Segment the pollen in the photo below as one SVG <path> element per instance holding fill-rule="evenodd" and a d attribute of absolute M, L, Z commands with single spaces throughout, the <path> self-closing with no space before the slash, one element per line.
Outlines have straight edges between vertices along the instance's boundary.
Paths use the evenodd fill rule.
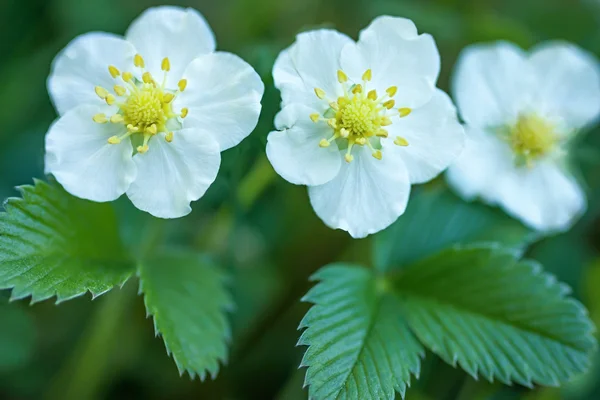
<path fill-rule="evenodd" d="M 532 166 L 534 162 L 552 152 L 557 146 L 559 142 L 559 137 L 556 132 L 555 127 L 553 124 L 535 114 L 520 115 L 515 125 L 510 128 L 506 139 L 517 157 L 517 164 Z"/>
<path fill-rule="evenodd" d="M 381 141 L 388 139 L 389 133 L 385 128 L 393 123 L 392 117 L 405 117 L 411 112 L 410 108 L 400 108 L 397 114 L 393 109 L 396 105 L 396 101 L 392 98 L 397 92 L 397 86 L 388 87 L 380 98 L 376 89 L 369 88 L 373 75 L 372 70 L 368 69 L 362 74 L 360 83 L 353 83 L 346 73 L 341 70 L 337 70 L 337 80 L 342 88 L 343 95 L 335 99 L 328 98 L 327 92 L 319 88 L 314 89 L 315 94 L 319 100 L 327 101 L 328 107 L 324 113 L 315 113 L 308 115 L 314 123 L 326 123 L 332 131 L 332 135 L 319 141 L 318 146 L 322 148 L 329 147 L 332 142 L 336 141 L 341 149 L 345 149 L 344 160 L 349 163 L 355 159 L 352 153 L 354 146 L 365 146 L 370 150 L 373 157 L 379 160 L 383 158 Z M 393 142 L 400 146 L 408 146 L 406 139 L 398 138 Z"/>

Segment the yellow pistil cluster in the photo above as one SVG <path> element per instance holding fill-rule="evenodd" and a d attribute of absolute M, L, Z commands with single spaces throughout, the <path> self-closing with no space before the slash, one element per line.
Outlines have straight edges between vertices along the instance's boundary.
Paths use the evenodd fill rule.
<path fill-rule="evenodd" d="M 382 154 L 380 140 L 389 136 L 388 132 L 385 127 L 391 125 L 393 116 L 404 117 L 410 114 L 411 108 L 401 108 L 395 109 L 395 102 L 393 98 L 397 92 L 397 86 L 388 87 L 384 95 L 379 96 L 375 90 L 368 90 L 368 83 L 372 78 L 372 72 L 369 68 L 362 76 L 362 83 L 356 84 L 349 84 L 347 75 L 341 70 L 337 70 L 337 78 L 343 89 L 343 95 L 334 100 L 328 98 L 326 92 L 319 88 L 315 88 L 315 93 L 318 98 L 328 102 L 329 107 L 323 115 L 316 113 L 310 115 L 311 120 L 316 123 L 321 121 L 326 123 L 333 129 L 333 135 L 328 139 L 322 139 L 319 143 L 319 147 L 327 147 L 335 140 L 347 142 L 339 143 L 341 148 L 346 148 L 345 160 L 349 163 L 353 160 L 352 149 L 355 145 L 368 147 L 375 158 L 382 159 Z M 400 146 L 408 146 L 407 139 L 397 136 L 393 142 Z"/>
<path fill-rule="evenodd" d="M 145 70 L 145 62 L 141 55 L 137 54 L 134 58 L 134 66 L 142 70 L 142 81 L 137 80 L 131 72 L 121 72 L 114 66 L 109 66 L 108 70 L 112 77 L 117 81 L 113 88 L 114 94 L 99 85 L 95 89 L 96 94 L 109 105 L 116 104 L 119 108 L 118 112 L 111 116 L 103 114 L 97 114 L 93 116 L 93 121 L 101 124 L 105 123 L 122 124 L 128 132 L 121 136 L 114 136 L 108 139 L 109 144 L 119 144 L 123 140 L 134 134 L 143 135 L 143 143 L 136 148 L 139 153 L 146 153 L 149 148 L 148 143 L 151 137 L 161 132 L 166 132 L 165 140 L 170 143 L 173 139 L 173 133 L 168 130 L 167 123 L 170 119 L 178 117 L 185 118 L 188 113 L 188 109 L 183 107 L 178 114 L 173 111 L 172 103 L 178 94 L 184 91 L 188 83 L 184 78 L 178 82 L 178 91 L 173 91 L 165 88 L 167 75 L 170 70 L 170 62 L 167 57 L 162 60 L 161 68 L 164 73 L 162 83 L 158 84 L 152 75 Z"/>
<path fill-rule="evenodd" d="M 548 121 L 535 114 L 527 114 L 519 116 L 515 125 L 510 128 L 506 139 L 517 157 L 517 163 L 521 165 L 525 165 L 529 167 L 533 166 L 534 161 L 548 154 L 555 149 L 559 141 L 559 137 L 556 132 L 555 126 Z"/>

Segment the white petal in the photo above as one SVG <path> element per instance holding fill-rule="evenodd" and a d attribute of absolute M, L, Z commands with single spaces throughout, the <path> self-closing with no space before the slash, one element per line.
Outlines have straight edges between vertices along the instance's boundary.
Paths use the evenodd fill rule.
<path fill-rule="evenodd" d="M 132 148 L 130 140 L 125 140 L 117 145 L 111 145 L 107 141 L 111 136 L 124 134 L 125 130 L 122 124 L 97 124 L 91 120 L 94 115 L 101 112 L 110 113 L 109 107 L 103 106 L 82 105 L 68 112 L 52 125 L 46 137 L 46 173 L 53 174 L 69 193 L 81 198 L 102 202 L 115 200 L 125 192 L 136 176 L 136 167 L 132 159 Z"/>
<path fill-rule="evenodd" d="M 398 86 L 398 92 L 395 98 L 397 104 L 401 107 L 417 107 L 427 102 L 433 94 L 440 69 L 440 57 L 434 39 L 428 34 L 419 35 L 413 22 L 404 18 L 384 16 L 375 19 L 369 26 L 361 32 L 358 43 L 347 45 L 342 52 L 341 64 L 343 68 L 353 80 L 359 83 L 364 72 L 368 69 L 372 69 L 372 81 L 367 84 L 381 92 L 391 86 Z"/>
<path fill-rule="evenodd" d="M 342 89 L 337 80 L 337 72 L 340 68 L 340 56 L 343 46 L 349 43 L 353 43 L 350 38 L 334 30 L 320 29 L 299 34 L 294 44 L 287 49 L 281 52 L 275 63 L 273 70 L 275 85 L 281 92 L 283 104 L 300 103 L 320 111 L 328 108 L 327 102 L 317 98 L 314 92 L 315 87 L 325 91 L 329 98 L 335 99 L 341 93 Z"/>
<path fill-rule="evenodd" d="M 392 141 L 396 134 L 408 140 L 409 146 L 401 148 L 402 157 L 407 169 L 412 183 L 422 183 L 431 180 L 450 165 L 459 155 L 463 149 L 465 140 L 464 131 L 456 116 L 456 110 L 449 97 L 442 90 L 437 90 L 432 99 L 426 104 L 405 117 L 400 119 L 394 118 L 392 126 L 388 126 L 391 138 L 383 142 L 386 149 L 392 146 L 396 146 Z"/>
<path fill-rule="evenodd" d="M 100 105 L 104 103 L 95 93 L 95 87 L 100 86 L 111 91 L 115 83 L 108 69 L 109 65 L 113 65 L 121 70 L 132 65 L 135 48 L 121 37 L 106 33 L 94 32 L 79 36 L 69 43 L 55 58 L 52 64 L 51 72 L 47 83 L 49 94 L 60 116 L 71 109 L 83 104 L 91 104 Z"/>
<path fill-rule="evenodd" d="M 534 104 L 542 108 L 545 115 L 562 117 L 570 128 L 580 128 L 594 121 L 600 115 L 600 67 L 597 59 L 591 54 L 571 44 L 562 42 L 549 42 L 536 47 L 532 53 L 530 61 L 539 82 L 538 89 L 534 95 Z"/>
<path fill-rule="evenodd" d="M 456 65 L 453 80 L 453 94 L 462 118 L 471 125 L 483 127 L 503 125 L 515 121 L 519 113 L 526 109 L 531 103 L 531 96 L 532 90 L 535 86 L 535 80 L 525 53 L 519 48 L 512 44 L 504 42 L 499 42 L 488 45 L 472 45 L 463 50 Z"/>
<path fill-rule="evenodd" d="M 138 208 L 160 218 L 178 218 L 191 213 L 190 203 L 201 198 L 217 176 L 220 164 L 220 152 L 218 144 L 207 132 L 196 129 L 184 129 L 174 132 L 173 142 L 169 143 L 165 140 L 165 134 L 161 133 L 150 140 L 148 153 L 142 154 L 135 154 L 134 160 L 138 168 L 139 173 L 136 179 L 131 185 L 127 193 L 133 204 Z"/>
<path fill-rule="evenodd" d="M 309 187 L 309 193 L 312 206 L 319 217 L 331 228 L 346 230 L 353 238 L 361 238 L 384 229 L 395 221 L 404 211 L 408 201 L 410 190 L 410 182 L 404 165 L 400 156 L 388 154 L 394 149 L 385 153 L 382 161 L 373 158 L 369 149 L 356 145 L 353 151 L 354 159 L 351 163 L 343 163 L 338 176 L 331 181 L 323 185 Z"/>
<path fill-rule="evenodd" d="M 161 81 L 164 73 L 161 69 L 162 60 L 166 57 L 170 59 L 171 69 L 167 77 L 167 87 L 173 89 L 177 87 L 177 83 L 183 74 L 184 70 L 193 59 L 202 54 L 213 52 L 216 47 L 215 39 L 211 29 L 202 15 L 194 9 L 171 6 L 160 6 L 162 7 L 149 8 L 132 23 L 126 33 L 126 39 L 133 43 L 138 52 L 144 58 L 147 69 L 157 80 Z"/>
<path fill-rule="evenodd" d="M 177 98 L 174 104 L 175 110 L 186 107 L 190 110 L 184 122 L 185 127 L 199 128 L 205 131 L 211 131 L 223 151 L 238 144 L 253 131 L 257 124 L 261 108 L 260 102 L 264 92 L 264 84 L 254 69 L 238 56 L 228 53 L 218 52 L 199 56 L 191 62 L 183 75 L 187 80 L 187 88 Z"/>
<path fill-rule="evenodd" d="M 328 182 L 336 176 L 340 169 L 342 157 L 334 140 L 328 148 L 321 148 L 318 143 L 324 138 L 332 137 L 333 131 L 327 124 L 322 121 L 315 123 L 308 116 L 315 111 L 298 104 L 285 107 L 276 117 L 275 124 L 278 131 L 271 132 L 268 137 L 266 152 L 271 163 L 278 174 L 291 183 L 305 185 L 320 185 Z"/>

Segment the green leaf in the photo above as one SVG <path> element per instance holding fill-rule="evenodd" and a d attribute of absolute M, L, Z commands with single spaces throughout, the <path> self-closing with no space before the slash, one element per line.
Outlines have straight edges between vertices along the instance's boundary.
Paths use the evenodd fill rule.
<path fill-rule="evenodd" d="M 300 324 L 300 328 L 306 328 L 297 344 L 309 346 L 302 361 L 302 366 L 307 366 L 306 383 L 309 387 L 309 398 L 320 399 L 354 398 L 359 399 L 393 399 L 395 390 L 403 395 L 410 381 L 410 374 L 419 375 L 420 359 L 424 354 L 423 348 L 409 330 L 401 315 L 398 299 L 386 292 L 384 284 L 376 279 L 368 269 L 339 264 L 325 267 L 314 275 L 312 279 L 322 281 L 308 292 L 304 300 L 314 304 Z"/>
<path fill-rule="evenodd" d="M 513 382 L 528 386 L 534 383 L 545 385 L 557 385 L 586 370 L 590 363 L 590 355 L 596 346 L 591 323 L 583 306 L 567 296 L 570 288 L 557 282 L 553 276 L 543 273 L 539 264 L 531 261 L 519 261 L 514 253 L 490 247 L 473 247 L 460 249 L 449 249 L 420 262 L 402 271 L 394 285 L 405 302 L 405 315 L 412 330 L 425 345 L 448 363 L 457 364 L 474 377 L 480 374 L 491 381 L 495 378 L 506 384 Z"/>
<path fill-rule="evenodd" d="M 535 238 L 534 234 L 517 221 L 512 219 L 497 208 L 492 208 L 476 202 L 472 203 L 464 202 L 442 185 L 426 186 L 415 191 L 404 215 L 389 228 L 375 236 L 374 263 L 378 270 L 385 271 L 407 265 L 433 253 L 456 244 L 467 244 L 474 241 L 481 242 L 501 242 L 503 246 L 521 249 Z"/>
<path fill-rule="evenodd" d="M 31 295 L 33 303 L 57 296 L 57 303 L 83 294 L 89 291 L 95 297 L 106 292 L 116 285 L 122 285 L 134 271 L 134 266 L 124 251 L 119 238 L 116 218 L 110 205 L 96 203 L 76 198 L 68 194 L 57 184 L 36 180 L 35 185 L 19 187 L 23 198 L 10 198 L 5 204 L 6 212 L 0 212 L 0 289 L 12 289 L 12 299 L 20 299 Z"/>
<path fill-rule="evenodd" d="M 204 381 L 207 371 L 213 379 L 219 371 L 219 362 L 225 363 L 227 358 L 227 344 L 230 339 L 231 334 L 226 312 L 231 310 L 233 306 L 230 296 L 225 286 L 226 280 L 224 273 L 210 263 L 194 253 L 181 251 L 157 253 L 139 266 L 140 290 L 143 294 L 148 314 L 153 315 L 156 335 L 162 335 L 168 353 L 172 355 L 180 373 L 188 372 L 192 378 L 197 375 Z"/>

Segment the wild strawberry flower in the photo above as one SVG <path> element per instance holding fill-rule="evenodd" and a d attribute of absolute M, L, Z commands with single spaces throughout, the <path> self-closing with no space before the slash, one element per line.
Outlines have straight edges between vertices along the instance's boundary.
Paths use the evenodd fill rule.
<path fill-rule="evenodd" d="M 413 22 L 407 19 L 384 16 L 376 19 L 361 32 L 358 42 L 334 30 L 315 30 L 298 35 L 295 43 L 279 55 L 273 70 L 275 84 L 281 91 L 282 109 L 275 119 L 276 130 L 268 135 L 267 155 L 275 170 L 289 182 L 308 186 L 311 203 L 317 214 L 329 227 L 347 230 L 352 237 L 360 238 L 386 228 L 404 212 L 409 196 L 411 184 L 429 181 L 446 168 L 457 157 L 463 146 L 464 134 L 451 99 L 435 87 L 440 68 L 440 57 L 433 38 L 426 34 L 419 35 Z"/>
<path fill-rule="evenodd" d="M 46 137 L 46 168 L 72 195 L 99 202 L 111 201 L 126 193 L 136 207 L 162 218 L 182 217 L 191 211 L 190 202 L 199 199 L 215 179 L 220 165 L 220 152 L 238 144 L 255 128 L 260 112 L 264 85 L 252 67 L 234 54 L 215 52 L 215 38 L 203 16 L 191 8 L 165 7 L 150 8 L 134 21 L 123 38 L 109 33 L 87 33 L 73 40 L 54 60 L 48 83 L 48 90 L 60 117 L 51 127 Z"/>
<path fill-rule="evenodd" d="M 498 205 L 530 227 L 542 231 L 558 231 L 567 229 L 586 208 L 586 198 L 582 189 L 569 171 L 568 159 L 571 141 L 581 129 L 595 121 L 600 114 L 600 66 L 593 56 L 571 44 L 559 42 L 541 44 L 528 53 L 509 43 L 499 42 L 494 44 L 476 45 L 466 48 L 460 57 L 453 82 L 453 91 L 461 115 L 466 123 L 467 145 L 464 152 L 448 171 L 449 182 L 463 197 L 470 199 L 478 196 L 489 203 Z"/>

